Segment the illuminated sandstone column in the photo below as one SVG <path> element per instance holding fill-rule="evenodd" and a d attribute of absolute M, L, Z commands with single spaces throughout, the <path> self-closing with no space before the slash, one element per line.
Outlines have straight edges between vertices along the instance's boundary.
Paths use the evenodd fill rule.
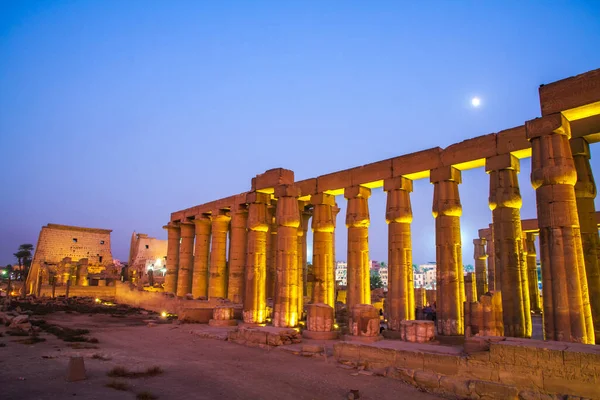
<path fill-rule="evenodd" d="M 531 321 L 529 292 L 526 263 L 523 254 L 523 247 L 520 209 L 522 204 L 517 175 L 520 169 L 519 159 L 510 154 L 503 154 L 486 159 L 486 171 L 490 176 L 490 185 L 489 206 L 492 211 L 496 260 L 496 282 L 500 282 L 501 287 L 504 331 L 506 336 L 519 337 L 531 337 L 532 330 Z"/>
<path fill-rule="evenodd" d="M 277 232 L 277 252 L 275 296 L 273 310 L 273 327 L 294 327 L 298 324 L 300 313 L 298 309 L 298 298 L 301 294 L 298 280 L 300 276 L 298 269 L 298 230 L 300 226 L 300 214 L 298 205 L 299 189 L 292 185 L 280 185 L 275 188 L 275 196 L 278 200 L 276 212 Z"/>
<path fill-rule="evenodd" d="M 476 277 L 477 297 L 474 301 L 478 301 L 478 297 L 488 292 L 487 274 L 486 267 L 486 262 L 488 257 L 485 249 L 486 241 L 483 237 L 479 239 L 473 239 L 474 248 L 475 270 Z"/>
<path fill-rule="evenodd" d="M 179 267 L 177 283 L 177 296 L 182 297 L 186 296 L 189 293 L 191 293 L 191 286 L 193 263 L 193 253 L 195 228 L 194 224 L 186 221 L 180 223 L 180 231 L 181 237 L 179 249 Z"/>
<path fill-rule="evenodd" d="M 413 187 L 412 180 L 401 177 L 397 177 L 384 181 L 384 189 L 387 193 L 386 220 L 388 224 L 388 293 L 386 301 L 388 305 L 388 326 L 390 330 L 397 331 L 401 329 L 400 321 L 405 320 L 415 320 L 415 303 L 413 277 L 412 258 L 411 224 L 413 218 L 410 197 Z"/>
<path fill-rule="evenodd" d="M 488 268 L 487 273 L 488 291 L 493 291 L 500 290 L 500 288 L 496 286 L 496 277 L 495 270 L 496 260 L 494 242 L 493 228 L 493 224 L 489 224 L 489 235 L 486 239 L 486 254 L 488 257 Z"/>
<path fill-rule="evenodd" d="M 570 141 L 571 149 L 577 174 L 577 181 L 575 185 L 575 194 L 580 227 L 585 268 L 591 305 L 591 310 L 594 326 L 596 344 L 600 344 L 600 239 L 596 221 L 594 200 L 596 196 L 596 187 L 590 163 L 590 151 L 588 142 L 583 138 L 577 138 Z"/>
<path fill-rule="evenodd" d="M 526 252 L 526 259 L 528 279 L 530 302 L 531 310 L 537 313 L 541 313 L 541 304 L 538 286 L 537 255 L 535 245 L 535 238 L 536 234 L 532 232 L 528 232 L 523 234 L 525 239 L 524 245 Z"/>
<path fill-rule="evenodd" d="M 437 312 L 438 335 L 464 335 L 463 304 L 465 300 L 461 244 L 460 219 L 462 208 L 459 195 L 458 186 L 461 182 L 461 174 L 459 170 L 453 167 L 441 167 L 431 171 L 430 181 L 434 186 L 434 197 L 432 213 L 436 221 L 436 244 Z"/>
<path fill-rule="evenodd" d="M 266 294 L 267 298 L 274 299 L 275 295 L 276 273 L 277 238 L 277 226 L 275 213 L 276 211 L 277 199 L 272 199 L 269 208 L 268 206 L 269 218 L 269 234 L 267 245 L 267 257 Z"/>
<path fill-rule="evenodd" d="M 322 303 L 335 308 L 335 272 L 332 273 L 334 262 L 333 256 L 334 252 L 334 244 L 333 240 L 334 228 L 334 221 L 333 208 L 335 205 L 335 196 L 323 193 L 311 195 L 311 201 L 314 206 L 313 211 L 312 227 L 313 233 L 313 255 L 312 262 L 314 278 L 314 284 L 311 301 L 313 304 Z"/>
<path fill-rule="evenodd" d="M 265 323 L 266 315 L 266 270 L 268 233 L 270 222 L 268 207 L 270 195 L 268 194 L 256 192 L 251 192 L 247 194 L 248 212 L 248 218 L 247 222 L 248 238 L 245 276 L 246 274 L 245 293 L 243 305 L 243 318 L 245 323 Z"/>
<path fill-rule="evenodd" d="M 537 210 L 540 233 L 540 249 L 543 285 L 543 307 L 545 334 L 547 340 L 569 341 L 593 344 L 595 340 L 588 293 L 587 281 L 574 186 L 578 180 L 569 142 L 570 132 L 569 122 L 558 113 L 526 122 L 527 137 L 532 146 L 532 164 L 531 181 L 536 193 Z"/>
<path fill-rule="evenodd" d="M 226 257 L 227 247 L 227 236 L 229 229 L 229 225 L 231 218 L 228 212 L 221 210 L 213 211 L 212 218 L 212 234 L 210 260 L 209 273 L 209 298 L 227 298 L 227 261 Z"/>
<path fill-rule="evenodd" d="M 229 260 L 229 276 L 228 283 L 227 298 L 233 302 L 242 304 L 244 293 L 245 267 L 246 263 L 247 243 L 247 226 L 248 212 L 245 204 L 243 205 L 237 205 L 235 210 L 232 210 L 231 216 L 230 237 Z"/>
<path fill-rule="evenodd" d="M 300 319 L 302 318 L 304 306 L 304 289 L 306 278 L 307 254 L 307 235 L 309 220 L 311 216 L 311 212 L 306 210 L 306 201 L 299 201 L 299 209 L 300 225 L 298 229 L 298 270 L 299 276 L 298 280 L 299 284 L 298 307 L 300 315 Z"/>
<path fill-rule="evenodd" d="M 208 297 L 208 273 L 211 223 L 210 218 L 203 216 L 197 216 L 193 221 L 195 225 L 195 245 L 193 269 L 192 284 L 192 294 L 194 299 L 201 297 Z"/>
<path fill-rule="evenodd" d="M 171 293 L 175 294 L 177 289 L 178 272 L 179 264 L 180 231 L 178 224 L 170 222 L 168 225 L 162 227 L 167 230 L 168 234 L 166 272 L 164 284 L 164 293 Z"/>
<path fill-rule="evenodd" d="M 335 271 L 337 263 L 336 254 L 336 246 L 335 233 L 337 226 L 337 217 L 341 210 L 336 202 L 332 208 L 333 225 L 334 229 L 332 235 L 332 265 L 331 269 L 332 273 L 332 278 L 334 285 L 334 303 L 336 302 L 337 296 L 336 275 L 336 271 Z M 335 311 L 335 305 L 334 308 Z"/>
<path fill-rule="evenodd" d="M 370 287 L 370 272 L 368 238 L 368 229 L 370 222 L 368 202 L 371 192 L 369 188 L 358 186 L 353 186 L 344 190 L 344 196 L 348 201 L 346 217 L 346 225 L 348 229 L 347 286 L 347 298 L 346 305 L 350 311 L 354 306 L 360 304 L 371 304 Z"/>
<path fill-rule="evenodd" d="M 466 302 L 470 303 L 477 301 L 478 294 L 477 289 L 477 283 L 476 276 L 473 272 L 468 272 L 465 277 L 465 290 Z"/>

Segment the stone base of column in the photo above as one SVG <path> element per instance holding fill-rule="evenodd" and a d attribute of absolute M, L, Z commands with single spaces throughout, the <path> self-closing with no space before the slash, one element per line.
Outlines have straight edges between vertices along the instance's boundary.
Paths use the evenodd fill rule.
<path fill-rule="evenodd" d="M 374 336 L 363 336 L 347 335 L 343 335 L 341 340 L 348 341 L 366 343 L 371 343 L 383 340 L 384 337 L 380 335 Z"/>
<path fill-rule="evenodd" d="M 226 327 L 237 326 L 239 321 L 235 320 L 222 320 L 210 319 L 208 325 L 214 327 Z"/>
<path fill-rule="evenodd" d="M 335 331 L 322 331 L 324 332 L 314 331 L 304 330 L 302 333 L 303 338 L 307 339 L 318 340 L 333 340 L 338 339 L 339 335 L 339 332 Z"/>

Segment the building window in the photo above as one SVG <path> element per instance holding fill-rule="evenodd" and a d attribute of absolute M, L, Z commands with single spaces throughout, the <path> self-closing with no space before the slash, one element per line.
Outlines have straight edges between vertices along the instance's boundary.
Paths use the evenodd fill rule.
<path fill-rule="evenodd" d="M 149 245 L 145 245 L 145 248 L 148 249 L 149 249 Z"/>
<path fill-rule="evenodd" d="M 77 243 L 78 241 L 78 239 L 76 238 L 74 238 L 72 239 L 73 243 Z"/>
<path fill-rule="evenodd" d="M 106 241 L 102 240 L 100 242 L 101 245 L 105 244 L 105 242 Z"/>
<path fill-rule="evenodd" d="M 99 262 L 101 263 L 103 259 L 103 257 L 101 256 L 99 256 Z"/>

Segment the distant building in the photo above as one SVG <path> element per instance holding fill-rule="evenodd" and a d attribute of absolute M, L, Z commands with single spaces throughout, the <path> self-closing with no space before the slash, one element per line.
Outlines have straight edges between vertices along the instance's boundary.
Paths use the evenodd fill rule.
<path fill-rule="evenodd" d="M 128 264 L 130 272 L 135 271 L 139 271 L 143 274 L 147 274 L 148 270 L 152 270 L 154 274 L 164 275 L 166 266 L 167 246 L 167 240 L 162 240 L 150 237 L 146 234 L 133 232 L 131 240 L 129 259 Z"/>
<path fill-rule="evenodd" d="M 384 288 L 387 288 L 388 286 L 388 267 L 387 265 L 382 263 L 381 267 L 379 269 L 379 275 L 382 281 Z"/>
<path fill-rule="evenodd" d="M 344 261 L 338 261 L 336 262 L 335 273 L 335 279 L 339 286 L 347 286 L 347 263 Z"/>
<path fill-rule="evenodd" d="M 414 287 L 417 288 L 436 289 L 436 263 L 429 263 L 427 264 L 422 264 L 415 267 L 413 273 Z"/>

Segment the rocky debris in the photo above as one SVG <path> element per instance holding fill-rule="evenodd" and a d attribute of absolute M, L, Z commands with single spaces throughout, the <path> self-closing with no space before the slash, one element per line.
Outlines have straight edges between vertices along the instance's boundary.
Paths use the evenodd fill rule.
<path fill-rule="evenodd" d="M 250 347 L 258 347 L 265 348 L 300 343 L 302 342 L 301 335 L 296 330 L 283 328 L 240 327 L 240 328 L 230 331 L 228 334 L 227 340 L 240 344 L 243 344 Z"/>
<path fill-rule="evenodd" d="M 117 304 L 99 299 L 88 297 L 69 297 L 61 296 L 53 298 L 29 296 L 27 298 L 21 299 L 12 302 L 8 313 L 0 313 L 10 315 L 10 311 L 17 314 L 38 315 L 43 315 L 60 311 L 68 312 L 76 312 L 84 314 L 109 314 L 119 316 L 138 314 L 151 312 L 123 304 Z M 0 319 L 2 319 L 3 315 L 0 315 Z"/>

